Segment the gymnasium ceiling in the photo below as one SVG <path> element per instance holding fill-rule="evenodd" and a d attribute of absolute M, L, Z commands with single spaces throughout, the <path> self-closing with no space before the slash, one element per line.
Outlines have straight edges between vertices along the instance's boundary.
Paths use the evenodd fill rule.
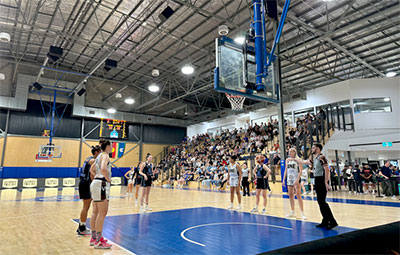
<path fill-rule="evenodd" d="M 86 84 L 86 106 L 108 108 L 113 107 L 117 110 L 186 119 L 231 107 L 223 95 L 213 90 L 213 69 L 215 65 L 214 39 L 218 36 L 218 25 L 228 25 L 231 37 L 248 30 L 251 14 L 250 0 L 55 0 L 0 0 L 0 32 L 8 32 L 12 40 L 8 43 L 0 42 L 0 71 L 6 74 L 6 80 L 0 83 L 0 95 L 11 96 L 15 93 L 16 73 L 25 73 L 37 76 L 51 44 L 64 48 L 63 57 L 54 65 L 47 63 L 46 66 L 85 74 L 92 73 Z M 400 73 L 400 0 L 292 0 L 281 40 L 281 60 L 284 95 L 289 95 L 348 79 L 357 78 L 382 77 L 389 71 Z M 101 63 L 108 57 L 118 61 L 118 67 L 106 72 Z M 167 21 L 161 22 L 159 15 L 169 5 L 175 12 Z M 180 68 L 185 64 L 193 64 L 196 73 L 190 76 L 183 75 Z M 83 81 L 84 77 L 66 73 L 62 79 L 79 83 Z M 59 78 L 60 73 L 45 69 L 42 77 Z M 147 88 L 152 82 L 162 87 L 159 93 L 150 93 Z M 133 97 L 136 104 L 126 105 L 123 100 L 128 97 Z M 268 33 L 272 45 L 272 21 L 268 21 Z M 152 77 L 151 70 L 157 68 L 161 75 L 156 78 Z M 246 100 L 245 105 L 255 104 L 255 101 Z M 116 92 L 122 94 L 121 100 L 115 97 Z M 283 1 L 279 0 L 279 6 L 283 7 Z"/>

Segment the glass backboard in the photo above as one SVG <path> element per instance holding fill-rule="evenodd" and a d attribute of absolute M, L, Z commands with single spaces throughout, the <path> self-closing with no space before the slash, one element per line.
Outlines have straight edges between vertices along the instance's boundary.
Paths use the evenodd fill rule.
<path fill-rule="evenodd" d="M 256 69 L 254 48 L 247 45 L 239 45 L 232 39 L 223 36 L 216 39 L 216 66 L 214 80 L 214 89 L 220 92 L 243 96 L 260 101 L 267 101 L 275 103 L 279 103 L 277 89 L 275 79 L 274 63 L 270 65 L 267 70 L 267 76 L 263 79 L 263 83 L 265 86 L 265 90 L 259 93 L 255 90 L 249 91 L 245 86 L 250 83 L 255 84 L 256 82 Z"/>

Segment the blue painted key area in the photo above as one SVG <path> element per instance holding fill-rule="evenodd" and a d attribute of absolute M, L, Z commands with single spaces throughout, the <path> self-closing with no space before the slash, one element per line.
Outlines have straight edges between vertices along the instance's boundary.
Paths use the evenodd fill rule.
<path fill-rule="evenodd" d="M 315 228 L 316 223 L 274 217 L 209 207 L 166 211 L 143 214 L 135 214 L 115 216 L 107 216 L 102 234 L 115 243 L 132 252 L 138 254 L 254 254 L 328 237 L 356 230 L 351 228 L 339 227 L 333 230 L 328 230 Z"/>

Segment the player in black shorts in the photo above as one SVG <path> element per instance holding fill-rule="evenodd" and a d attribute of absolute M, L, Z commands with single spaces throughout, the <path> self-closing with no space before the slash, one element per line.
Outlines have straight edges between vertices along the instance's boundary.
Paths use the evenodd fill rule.
<path fill-rule="evenodd" d="M 257 213 L 258 211 L 258 206 L 260 198 L 261 191 L 264 199 L 262 214 L 266 213 L 267 197 L 266 191 L 268 187 L 268 178 L 271 173 L 271 170 L 263 163 L 264 161 L 264 156 L 262 155 L 257 155 L 256 158 L 256 165 L 253 171 L 253 172 L 257 179 L 256 188 L 256 206 L 250 211 Z"/>
<path fill-rule="evenodd" d="M 139 170 L 140 166 L 141 163 L 139 162 L 138 166 L 134 169 L 133 180 L 134 178 L 135 194 L 135 205 L 139 204 L 138 203 L 139 189 L 141 185 L 142 180 L 142 176 L 139 174 Z"/>
<path fill-rule="evenodd" d="M 79 235 L 86 235 L 90 234 L 86 227 L 86 223 L 88 211 L 92 200 L 91 198 L 90 187 L 91 182 L 90 169 L 94 163 L 96 158 L 99 154 L 102 149 L 98 146 L 93 146 L 91 149 L 92 156 L 88 157 L 84 162 L 83 166 L 80 173 L 79 192 L 79 197 L 83 202 L 83 206 L 80 215 L 79 228 L 78 226 L 77 233 Z"/>
<path fill-rule="evenodd" d="M 142 190 L 141 194 L 140 203 L 141 207 L 140 208 L 140 212 L 144 213 L 144 212 L 153 210 L 149 207 L 148 203 L 149 201 L 149 195 L 152 183 L 153 173 L 152 155 L 149 152 L 146 157 L 146 161 L 141 163 L 140 166 L 139 173 L 142 177 L 142 183 L 141 181 Z M 145 200 L 146 206 L 143 206 L 143 200 Z"/>

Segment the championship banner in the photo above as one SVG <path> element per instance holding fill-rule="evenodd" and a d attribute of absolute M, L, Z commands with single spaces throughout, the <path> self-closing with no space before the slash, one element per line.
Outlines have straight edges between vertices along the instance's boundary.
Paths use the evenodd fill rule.
<path fill-rule="evenodd" d="M 124 155 L 125 147 L 126 144 L 124 143 L 119 143 L 118 146 L 118 158 L 120 158 Z"/>
<path fill-rule="evenodd" d="M 48 187 L 58 187 L 59 183 L 59 180 L 56 178 L 49 178 L 45 179 L 45 186 Z"/>
<path fill-rule="evenodd" d="M 128 138 L 127 131 L 128 126 L 126 122 L 127 121 L 121 120 L 105 119 L 101 119 L 100 128 L 100 133 L 99 137 L 103 138 L 114 139 L 126 139 Z"/>
<path fill-rule="evenodd" d="M 113 142 L 112 145 L 112 149 L 111 158 L 115 158 L 117 150 L 117 143 Z"/>
<path fill-rule="evenodd" d="M 16 188 L 18 185 L 18 179 L 3 179 L 2 186 L 4 188 Z"/>
<path fill-rule="evenodd" d="M 75 186 L 75 178 L 64 178 L 63 181 L 63 186 L 70 187 Z"/>
<path fill-rule="evenodd" d="M 32 188 L 37 186 L 37 179 L 30 178 L 28 179 L 23 179 L 23 187 L 26 188 Z"/>

